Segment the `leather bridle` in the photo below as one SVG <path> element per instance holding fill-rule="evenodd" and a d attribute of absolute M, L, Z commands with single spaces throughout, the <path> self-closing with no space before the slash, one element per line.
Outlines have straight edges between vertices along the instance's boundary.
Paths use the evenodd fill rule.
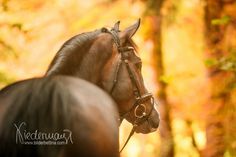
<path fill-rule="evenodd" d="M 135 98 L 135 102 L 133 106 L 126 112 L 120 115 L 120 121 L 121 121 L 129 114 L 133 111 L 135 116 L 135 119 L 133 123 L 133 127 L 124 145 L 120 151 L 121 153 L 123 149 L 124 149 L 132 135 L 133 135 L 137 127 L 138 126 L 142 124 L 146 121 L 149 123 L 148 120 L 151 114 L 154 107 L 155 102 L 154 101 L 153 95 L 150 93 L 141 94 L 141 92 L 138 86 L 138 84 L 130 67 L 129 63 L 130 62 L 126 59 L 124 54 L 130 51 L 134 51 L 134 48 L 129 46 L 123 47 L 121 46 L 120 39 L 118 35 L 118 31 L 117 31 L 113 29 L 109 30 L 106 28 L 102 28 L 101 31 L 107 33 L 111 34 L 114 42 L 120 55 L 121 55 L 120 59 L 117 64 L 115 71 L 113 83 L 113 84 L 110 91 L 111 96 L 113 92 L 118 81 L 118 75 L 120 68 L 122 64 L 125 64 L 127 70 L 131 81 L 133 86 L 133 91 Z M 147 113 L 147 110 L 145 104 L 148 100 L 150 100 L 152 105 L 152 107 L 149 113 Z M 140 111 L 142 112 L 137 112 Z"/>

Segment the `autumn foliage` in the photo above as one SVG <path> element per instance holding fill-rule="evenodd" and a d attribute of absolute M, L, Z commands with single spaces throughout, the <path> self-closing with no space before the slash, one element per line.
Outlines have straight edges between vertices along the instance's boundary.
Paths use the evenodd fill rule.
<path fill-rule="evenodd" d="M 139 18 L 142 19 L 141 26 L 134 39 L 139 48 L 139 52 L 143 62 L 142 72 L 148 89 L 154 93 L 159 104 L 158 108 L 161 113 L 161 123 L 160 128 L 157 132 L 146 135 L 136 133 L 121 156 L 142 157 L 199 157 L 232 157 L 236 156 L 236 27 L 236 0 L 123 0 L 49 0 L 45 1 L 31 0 L 0 0 L 0 88 L 17 80 L 40 76 L 44 75 L 51 60 L 62 44 L 69 38 L 77 34 L 97 29 L 103 27 L 111 27 L 116 21 L 121 20 L 121 29 L 129 25 Z M 124 121 L 120 130 L 120 145 L 122 145 L 129 133 L 131 126 Z"/>

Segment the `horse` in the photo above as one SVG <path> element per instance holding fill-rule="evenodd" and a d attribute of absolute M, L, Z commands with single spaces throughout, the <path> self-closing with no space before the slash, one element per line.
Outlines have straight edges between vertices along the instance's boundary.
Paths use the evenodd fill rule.
<path fill-rule="evenodd" d="M 95 157 L 119 157 L 119 131 L 118 111 L 115 103 L 108 94 L 96 86 L 84 80 L 68 76 L 58 76 L 52 77 L 36 78 L 20 81 L 12 84 L 4 88 L 0 91 L 0 157 L 17 157 L 21 156 L 28 157 L 34 156 L 39 157 L 47 157 L 58 156 L 63 157 L 72 156 Z M 45 140 L 43 144 L 39 144 L 40 140 Z"/>
<path fill-rule="evenodd" d="M 56 54 L 49 66 L 45 76 L 65 75 L 83 79 L 99 87 L 108 93 L 113 98 L 117 105 L 119 112 L 120 124 L 124 118 L 134 126 L 129 137 L 130 138 L 134 132 L 146 134 L 157 130 L 159 123 L 159 114 L 155 106 L 155 102 L 152 94 L 146 89 L 141 72 L 142 65 L 142 61 L 138 54 L 138 49 L 132 38 L 140 26 L 140 19 L 132 25 L 121 31 L 119 28 L 120 21 L 116 22 L 114 26 L 110 29 L 103 27 L 90 32 L 79 34 L 71 38 L 65 42 Z"/>

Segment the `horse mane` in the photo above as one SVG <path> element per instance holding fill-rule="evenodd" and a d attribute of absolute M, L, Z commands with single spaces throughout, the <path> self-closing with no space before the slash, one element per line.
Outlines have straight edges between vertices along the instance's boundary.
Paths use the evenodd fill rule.
<path fill-rule="evenodd" d="M 102 29 L 97 29 L 97 30 L 90 32 L 83 33 L 75 36 L 66 41 L 61 47 L 50 64 L 46 73 L 46 76 L 50 76 L 59 74 L 62 75 L 72 75 L 76 73 L 77 68 L 74 67 L 80 67 L 83 57 L 89 52 L 88 50 L 92 45 L 94 40 L 102 31 Z M 138 48 L 137 46 L 131 38 L 128 38 L 126 42 L 135 48 L 136 52 L 138 52 Z M 75 68 L 70 68 L 73 67 Z"/>
<path fill-rule="evenodd" d="M 96 31 L 82 33 L 72 37 L 63 44 L 59 50 L 58 53 L 63 53 L 68 51 L 69 50 L 73 50 L 75 48 L 83 46 L 84 43 L 94 39 L 97 35 L 101 33 L 101 30 L 94 30 Z"/>
<path fill-rule="evenodd" d="M 57 74 L 57 70 L 59 69 L 63 69 L 63 75 L 64 74 L 70 74 L 74 72 L 69 70 L 71 69 L 64 69 L 63 68 L 64 66 L 62 65 L 67 64 L 75 64 L 75 63 L 79 64 L 81 60 L 87 51 L 85 50 L 90 47 L 91 43 L 95 38 L 97 35 L 101 33 L 101 29 L 100 29 L 93 31 L 80 34 L 77 35 L 71 38 L 64 43 L 56 54 L 53 60 L 49 66 L 48 70 L 46 73 L 46 75 L 50 75 Z M 69 55 L 72 55 L 72 57 L 68 58 Z M 76 59 L 76 61 L 74 62 L 72 61 Z M 78 66 L 76 65 L 71 65 L 74 66 Z"/>

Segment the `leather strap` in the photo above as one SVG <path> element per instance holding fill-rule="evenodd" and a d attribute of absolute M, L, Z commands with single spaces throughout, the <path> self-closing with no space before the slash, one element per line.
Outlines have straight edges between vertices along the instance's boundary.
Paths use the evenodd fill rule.
<path fill-rule="evenodd" d="M 125 143 L 119 152 L 120 153 L 121 153 L 129 141 L 132 136 L 135 132 L 137 126 L 135 125 L 133 125 L 133 127 Z"/>
<path fill-rule="evenodd" d="M 153 97 L 151 93 L 149 93 L 142 95 L 139 88 L 135 78 L 129 64 L 129 61 L 125 59 L 124 54 L 124 53 L 135 49 L 132 47 L 121 47 L 120 40 L 118 34 L 118 32 L 113 29 L 111 30 L 105 29 L 107 28 L 102 28 L 102 32 L 110 33 L 111 34 L 113 38 L 112 38 L 117 47 L 118 52 L 121 54 L 121 58 L 117 64 L 115 71 L 115 76 L 113 82 L 113 84 L 110 91 L 110 94 L 112 94 L 115 87 L 117 83 L 118 79 L 118 74 L 122 63 L 125 63 L 126 68 L 128 72 L 129 76 L 130 79 L 134 88 L 133 87 L 133 92 L 136 98 L 136 101 L 130 110 L 124 114 L 120 116 L 120 119 L 124 120 L 122 119 L 135 108 L 143 103 L 149 99 L 153 99 Z M 129 141 L 132 136 L 135 132 L 138 125 L 140 125 L 146 121 L 147 121 L 154 107 L 154 102 L 153 102 L 151 111 L 146 115 L 146 107 L 144 113 L 144 115 L 139 117 L 135 117 L 135 120 L 133 124 L 133 127 L 125 143 L 122 148 L 119 152 L 121 153 Z"/>

